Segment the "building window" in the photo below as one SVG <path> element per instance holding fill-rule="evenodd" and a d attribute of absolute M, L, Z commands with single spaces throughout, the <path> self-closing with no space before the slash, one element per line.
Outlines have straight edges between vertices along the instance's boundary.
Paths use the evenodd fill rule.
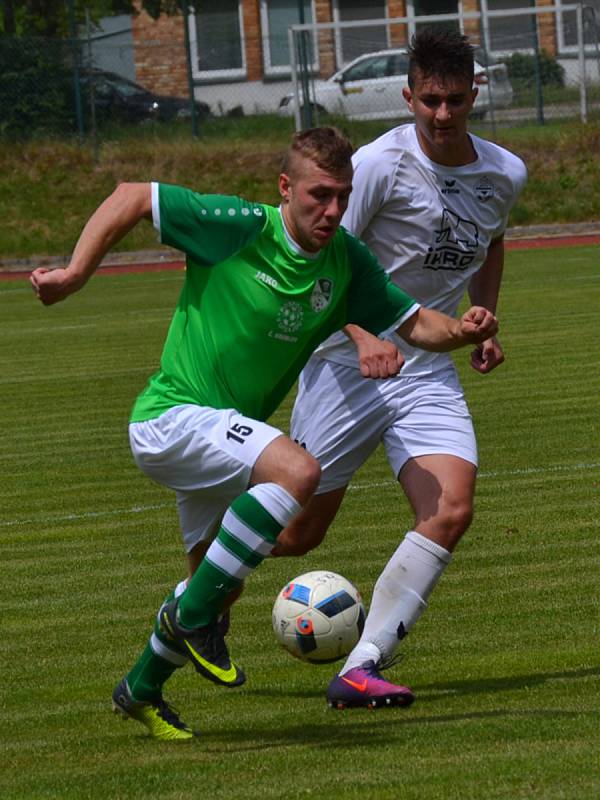
<path fill-rule="evenodd" d="M 587 51 L 596 52 L 596 48 L 600 43 L 600 0 L 586 0 L 583 10 L 583 41 Z M 578 46 L 577 15 L 574 11 L 563 11 L 557 15 L 559 47 L 561 51 L 575 51 Z M 561 0 L 557 0 L 557 6 L 566 5 Z"/>
<path fill-rule="evenodd" d="M 492 52 L 504 54 L 516 51 L 529 51 L 535 47 L 535 15 L 520 15 L 508 14 L 504 16 L 487 18 L 486 38 L 488 49 Z M 492 11 L 504 11 L 508 12 L 526 7 L 521 0 L 487 0 L 487 10 Z"/>
<path fill-rule="evenodd" d="M 446 14 L 459 14 L 459 4 L 458 0 L 413 0 L 413 7 L 415 16 L 424 16 Z M 439 29 L 460 29 L 460 21 L 458 19 L 454 21 L 449 21 L 421 22 L 416 25 L 415 33 L 425 27 L 431 27 Z"/>
<path fill-rule="evenodd" d="M 261 0 L 261 25 L 263 33 L 263 50 L 266 75 L 290 74 L 291 59 L 289 49 L 288 30 L 290 26 L 301 24 L 299 0 Z M 314 36 L 307 34 L 303 39 L 308 50 L 306 58 L 309 64 L 316 68 L 316 50 Z M 312 24 L 314 17 L 313 0 L 303 0 L 303 19 L 302 24 Z"/>
<path fill-rule="evenodd" d="M 353 28 L 344 28 L 336 29 L 336 55 L 338 66 L 348 63 L 360 55 L 389 47 L 389 40 L 387 26 L 364 26 Z M 334 10 L 334 22 L 350 22 L 366 20 L 384 19 L 387 17 L 385 0 L 335 0 Z"/>
<path fill-rule="evenodd" d="M 232 79 L 245 77 L 246 69 L 244 50 L 241 0 L 217 0 L 195 0 L 193 11 L 190 15 L 190 45 L 194 76 L 198 78 L 213 79 L 228 78 Z"/>

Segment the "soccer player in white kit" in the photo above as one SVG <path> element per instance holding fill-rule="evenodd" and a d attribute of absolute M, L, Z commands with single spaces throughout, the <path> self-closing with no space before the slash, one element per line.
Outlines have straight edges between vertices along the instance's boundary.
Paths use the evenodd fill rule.
<path fill-rule="evenodd" d="M 451 558 L 452 551 L 471 522 L 478 454 L 472 421 L 454 365 L 448 355 L 413 349 L 391 334 L 385 343 L 352 327 L 347 328 L 358 348 L 340 331 L 319 347 L 302 373 L 291 426 L 291 436 L 320 461 L 322 473 L 319 489 L 298 517 L 280 535 L 275 555 L 300 555 L 320 543 L 334 518 L 352 476 L 382 441 L 391 466 L 414 511 L 415 521 L 377 580 L 363 634 L 338 675 L 331 682 L 327 694 L 330 707 L 406 705 L 406 689 L 384 679 L 380 671 L 391 662 L 400 640 L 408 633 L 426 607 L 427 600 Z M 397 127 L 357 151 L 354 158 L 354 188 L 342 224 L 369 245 L 395 283 L 424 305 L 454 316 L 466 290 L 473 302 L 495 312 L 501 281 L 504 256 L 503 236 L 509 213 L 528 177 L 524 163 L 507 150 L 468 133 L 467 120 L 475 99 L 473 51 L 466 38 L 457 32 L 425 29 L 411 41 L 408 86 L 402 91 L 416 122 Z M 478 345 L 471 357 L 472 368 L 485 375 L 505 360 L 495 336 Z M 394 344 L 406 359 L 399 375 L 393 376 L 397 353 Z M 383 379 L 365 382 L 361 374 Z"/>

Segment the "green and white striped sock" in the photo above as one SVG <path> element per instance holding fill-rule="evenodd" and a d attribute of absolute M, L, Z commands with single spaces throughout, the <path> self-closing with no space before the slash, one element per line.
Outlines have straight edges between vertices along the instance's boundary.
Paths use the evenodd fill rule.
<path fill-rule="evenodd" d="M 132 695 L 135 700 L 151 701 L 160 697 L 163 685 L 171 677 L 175 670 L 185 665 L 188 660 L 187 656 L 181 651 L 176 643 L 161 630 L 156 618 L 153 632 L 143 652 L 126 677 Z M 185 589 L 186 582 L 182 581 L 163 601 L 167 602 L 181 595 Z"/>
<path fill-rule="evenodd" d="M 277 484 L 265 483 L 257 485 L 236 499 L 226 512 L 220 529 L 216 538 L 209 548 L 202 562 L 189 582 L 179 604 L 180 621 L 183 626 L 193 628 L 209 624 L 216 619 L 228 594 L 244 580 L 270 553 L 280 532 L 301 509 L 300 505 L 290 493 Z"/>
<path fill-rule="evenodd" d="M 188 656 L 171 637 L 167 635 L 160 625 L 157 613 L 155 620 L 154 629 L 149 642 L 153 652 L 164 659 L 171 662 L 176 667 L 182 666 L 188 661 Z M 186 588 L 186 580 L 182 580 L 177 586 L 164 600 L 163 604 L 173 599 L 182 595 Z"/>

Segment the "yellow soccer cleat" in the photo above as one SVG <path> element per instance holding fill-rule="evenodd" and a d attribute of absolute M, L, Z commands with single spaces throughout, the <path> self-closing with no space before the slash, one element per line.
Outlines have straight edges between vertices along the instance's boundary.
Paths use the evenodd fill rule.
<path fill-rule="evenodd" d="M 161 697 L 155 701 L 138 701 L 134 700 L 126 680 L 124 678 L 114 690 L 112 697 L 113 711 L 125 719 L 134 719 L 145 725 L 153 738 L 163 741 L 187 741 L 195 737 L 199 734 L 192 730 L 187 724 L 180 720 L 176 711 Z"/>

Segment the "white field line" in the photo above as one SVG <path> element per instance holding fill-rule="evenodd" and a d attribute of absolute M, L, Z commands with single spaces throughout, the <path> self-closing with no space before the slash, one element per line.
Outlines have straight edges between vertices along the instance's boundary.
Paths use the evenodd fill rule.
<path fill-rule="evenodd" d="M 142 506 L 136 506 L 126 509 L 118 509 L 78 514 L 70 514 L 46 517 L 42 516 L 25 519 L 17 519 L 0 521 L 0 528 L 38 524 L 43 521 L 48 524 L 104 518 L 126 515 L 134 515 L 167 508 L 175 508 L 174 500 L 173 502 Z M 488 471 L 479 473 L 478 479 L 495 478 L 506 478 L 531 475 L 561 473 L 573 471 L 582 471 L 600 468 L 600 462 L 593 462 L 568 465 L 553 465 L 545 467 L 535 467 L 502 471 Z M 385 481 L 350 484 L 349 490 L 367 490 L 390 487 L 395 485 L 395 481 L 391 479 Z"/>

